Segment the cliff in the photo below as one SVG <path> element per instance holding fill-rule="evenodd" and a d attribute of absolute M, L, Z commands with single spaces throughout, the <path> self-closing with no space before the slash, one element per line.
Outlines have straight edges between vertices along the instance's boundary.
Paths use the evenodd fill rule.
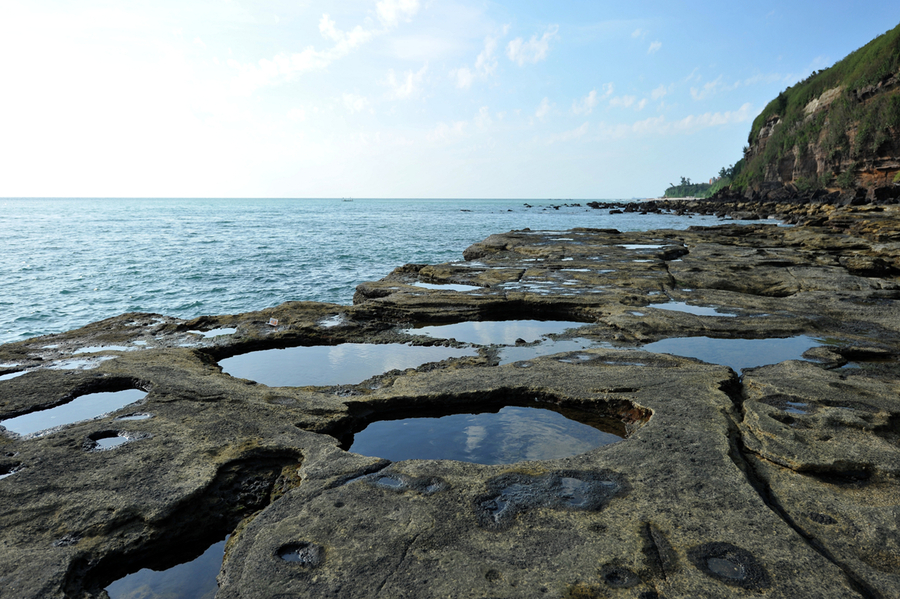
<path fill-rule="evenodd" d="M 729 193 L 755 199 L 784 199 L 791 196 L 814 197 L 832 196 L 861 201 L 893 201 L 900 198 L 900 25 L 843 59 L 828 69 L 814 73 L 807 79 L 784 91 L 766 107 L 753 123 L 738 175 Z"/>

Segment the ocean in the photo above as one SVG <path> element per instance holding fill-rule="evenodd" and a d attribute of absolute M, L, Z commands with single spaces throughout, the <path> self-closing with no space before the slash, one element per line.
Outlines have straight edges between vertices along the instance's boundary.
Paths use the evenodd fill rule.
<path fill-rule="evenodd" d="M 462 259 L 463 249 L 491 234 L 517 229 L 564 230 L 576 227 L 614 228 L 629 231 L 717 224 L 715 217 L 626 214 L 609 215 L 609 210 L 588 208 L 585 201 L 399 199 L 150 199 L 0 199 L 0 238 L 2 242 L 2 270 L 0 277 L 0 344 L 68 330 L 130 311 L 150 312 L 183 318 L 258 310 L 295 299 L 350 304 L 356 284 L 379 279 L 405 263 L 438 263 Z"/>

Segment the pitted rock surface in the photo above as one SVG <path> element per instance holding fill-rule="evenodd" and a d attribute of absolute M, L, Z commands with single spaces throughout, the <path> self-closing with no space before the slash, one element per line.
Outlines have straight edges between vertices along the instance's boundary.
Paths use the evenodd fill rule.
<path fill-rule="evenodd" d="M 102 598 L 109 583 L 140 568 L 163 568 L 190 559 L 230 533 L 216 595 L 221 599 L 252 597 L 887 597 L 900 595 L 898 453 L 900 449 L 900 240 L 896 206 L 883 206 L 876 212 L 836 208 L 816 225 L 785 227 L 769 224 L 637 233 L 583 229 L 561 232 L 519 231 L 495 235 L 467 249 L 459 263 L 401 266 L 383 280 L 359 285 L 353 306 L 293 302 L 258 312 L 183 320 L 158 315 L 127 314 L 69 332 L 0 346 L 0 375 L 26 373 L 0 381 L 0 420 L 58 405 L 88 393 L 136 388 L 148 392 L 137 404 L 31 436 L 0 434 L 0 598 Z M 625 439 L 570 458 L 491 466 L 443 460 L 390 461 L 347 452 L 346 439 L 368 423 L 402 414 L 463 411 L 536 399 L 616 422 Z M 542 342 L 480 345 L 477 355 L 381 373 L 362 383 L 330 386 L 271 387 L 222 373 L 218 360 L 248 351 L 292 346 L 367 343 L 462 346 L 461 341 L 415 335 L 412 325 L 514 319 L 555 319 L 584 323 Z M 640 351 L 644 344 L 669 338 L 766 339 L 801 335 L 818 340 L 801 358 L 771 365 L 764 354 L 744 373 L 695 359 Z M 528 352 L 546 343 L 579 339 L 584 349 L 501 362 L 505 348 Z M 664 308 L 674 305 L 712 309 L 700 314 Z M 95 452 L 97 442 L 112 438 L 126 442 Z M 439 284 L 472 285 L 469 291 L 442 290 Z"/>

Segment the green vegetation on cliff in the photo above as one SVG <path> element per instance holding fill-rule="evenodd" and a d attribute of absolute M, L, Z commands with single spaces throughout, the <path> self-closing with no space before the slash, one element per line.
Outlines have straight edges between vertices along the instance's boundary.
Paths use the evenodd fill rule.
<path fill-rule="evenodd" d="M 818 187 L 838 186 L 844 188 L 852 186 L 862 163 L 884 151 L 900 134 L 900 95 L 897 91 L 900 71 L 900 27 L 899 25 L 825 70 L 813 73 L 809 78 L 783 91 L 755 119 L 749 137 L 749 147 L 745 149 L 746 162 L 733 187 L 740 189 L 777 178 L 784 183 L 793 183 L 802 191 Z M 825 164 L 825 169 L 790 165 L 801 165 L 808 164 Z M 786 166 L 779 164 L 785 157 L 792 160 Z"/>
<path fill-rule="evenodd" d="M 732 182 L 741 169 L 741 161 L 736 165 L 731 165 L 721 168 L 716 179 L 711 183 L 692 183 L 690 178 L 681 177 L 681 181 L 679 185 L 671 184 L 665 191 L 662 197 L 675 199 L 680 198 L 692 197 L 704 199 L 709 198 L 721 190 L 730 186 Z"/>
<path fill-rule="evenodd" d="M 665 190 L 664 197 L 669 198 L 702 197 L 707 197 L 706 194 L 712 186 L 710 183 L 692 183 L 690 179 L 682 176 L 680 184 L 676 185 L 672 184 Z"/>

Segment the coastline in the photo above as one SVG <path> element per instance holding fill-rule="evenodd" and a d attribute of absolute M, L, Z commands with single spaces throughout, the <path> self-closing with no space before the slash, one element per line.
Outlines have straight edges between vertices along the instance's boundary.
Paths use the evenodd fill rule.
<path fill-rule="evenodd" d="M 3 539 L 0 573 L 19 597 L 96 596 L 108 582 L 183 546 L 200 546 L 209 534 L 231 533 L 217 591 L 220 598 L 289 594 L 381 596 L 371 581 L 376 569 L 390 573 L 389 594 L 417 594 L 424 579 L 435 593 L 527 597 L 595 595 L 622 588 L 669 597 L 787 595 L 846 597 L 863 589 L 871 596 L 900 594 L 900 578 L 885 574 L 896 508 L 898 448 L 894 429 L 900 346 L 900 206 L 757 206 L 754 215 L 798 217 L 793 228 L 767 223 L 639 232 L 584 228 L 560 232 L 518 231 L 494 234 L 464 250 L 462 261 L 398 266 L 388 277 L 358 285 L 352 306 L 296 301 L 254 312 L 189 319 L 130 313 L 63 333 L 0 346 L 0 375 L 23 374 L 0 382 L 0 416 L 5 419 L 93 391 L 140 387 L 149 394 L 138 405 L 29 439 L 5 435 L 0 488 L 4 503 L 30 506 L 0 513 Z M 502 404 L 521 394 L 615 419 L 628 431 L 625 440 L 569 458 L 495 466 L 428 460 L 395 462 L 345 452 L 336 439 L 370 421 L 454 406 L 463 412 L 481 401 Z M 383 372 L 360 383 L 275 388 L 226 375 L 217 364 L 228 356 L 267 348 L 365 343 L 460 347 L 457 340 L 416 335 L 411 325 L 515 319 L 566 320 L 585 324 L 550 339 L 518 346 L 534 356 L 500 365 L 504 344 L 482 344 L 476 355 Z M 708 358 L 699 362 L 681 351 L 640 350 L 667 340 L 767 340 L 812 339 L 803 355 L 737 372 Z M 89 442 L 110 431 L 131 436 L 117 449 L 97 453 Z M 582 350 L 543 354 L 540 347 L 577 338 L 592 342 Z M 278 557 L 289 547 L 300 547 L 308 558 L 298 565 Z M 117 421 L 129 411 L 151 414 L 146 420 Z M 476 289 L 461 291 L 439 285 L 467 285 Z M 659 201 L 637 207 L 665 210 Z M 81 367 L 58 369 L 79 359 Z"/>

